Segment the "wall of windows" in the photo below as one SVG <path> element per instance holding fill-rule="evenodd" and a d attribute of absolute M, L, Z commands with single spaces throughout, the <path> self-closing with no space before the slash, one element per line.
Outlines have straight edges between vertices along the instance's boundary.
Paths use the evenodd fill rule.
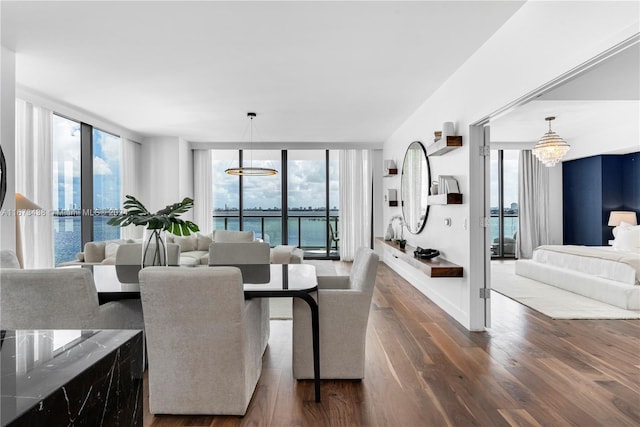
<path fill-rule="evenodd" d="M 326 150 L 259 150 L 245 151 L 227 150 L 212 150 L 213 229 L 250 230 L 273 246 L 284 244 L 299 246 L 305 250 L 305 258 L 337 258 L 339 246 L 338 225 L 339 210 L 338 177 L 338 152 Z M 224 170 L 241 164 L 247 166 L 276 168 L 278 175 L 257 177 L 240 177 L 227 175 Z"/>
<path fill-rule="evenodd" d="M 107 225 L 108 218 L 120 209 L 121 201 L 121 139 L 117 136 L 113 135 L 79 122 L 54 114 L 52 120 L 53 193 L 54 251 L 56 265 L 62 262 L 74 260 L 76 253 L 82 251 L 85 242 L 120 238 L 120 228 Z"/>
<path fill-rule="evenodd" d="M 491 219 L 491 253 L 493 258 L 514 258 L 516 254 L 516 242 L 518 227 L 518 162 L 519 150 L 491 150 L 490 165 L 491 182 L 490 186 L 491 205 L 490 209 Z"/>

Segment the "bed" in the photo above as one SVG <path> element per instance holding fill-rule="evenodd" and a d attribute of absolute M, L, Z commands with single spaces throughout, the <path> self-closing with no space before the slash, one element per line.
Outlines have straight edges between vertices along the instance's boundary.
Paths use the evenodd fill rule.
<path fill-rule="evenodd" d="M 516 260 L 516 274 L 558 287 L 578 294 L 629 310 L 640 310 L 640 252 L 636 246 L 623 248 L 616 246 L 614 241 L 614 246 L 600 247 L 547 245 L 538 247 L 530 260 Z M 639 245 L 640 240 L 636 240 Z"/>

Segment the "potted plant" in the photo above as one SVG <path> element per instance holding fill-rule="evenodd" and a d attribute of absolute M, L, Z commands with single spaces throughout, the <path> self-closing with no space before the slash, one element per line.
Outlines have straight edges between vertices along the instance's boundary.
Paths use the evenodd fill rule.
<path fill-rule="evenodd" d="M 406 246 L 406 242 L 408 242 L 404 239 L 397 239 L 396 241 L 398 244 L 400 248 L 400 249 L 404 250 Z"/>
<path fill-rule="evenodd" d="M 142 244 L 142 266 L 148 265 L 167 265 L 167 250 L 164 235 L 166 231 L 179 236 L 188 236 L 193 232 L 199 231 L 199 227 L 193 222 L 180 219 L 179 216 L 193 208 L 193 199 L 185 198 L 180 202 L 169 205 L 155 213 L 150 212 L 141 202 L 131 195 L 125 195 L 124 212 L 108 221 L 108 225 L 125 227 L 132 224 L 138 226 L 145 226 Z M 146 263 L 149 249 L 153 251 L 150 263 Z"/>

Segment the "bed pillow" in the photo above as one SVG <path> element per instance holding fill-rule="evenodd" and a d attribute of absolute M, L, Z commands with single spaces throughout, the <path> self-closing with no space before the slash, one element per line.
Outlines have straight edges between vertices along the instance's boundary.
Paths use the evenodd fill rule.
<path fill-rule="evenodd" d="M 636 226 L 620 227 L 613 243 L 613 247 L 617 250 L 623 251 L 638 252 L 640 251 L 640 226 Z"/>

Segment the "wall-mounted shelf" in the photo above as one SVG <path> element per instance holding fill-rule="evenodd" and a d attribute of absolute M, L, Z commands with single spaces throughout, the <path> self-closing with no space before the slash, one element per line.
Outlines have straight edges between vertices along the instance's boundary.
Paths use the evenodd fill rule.
<path fill-rule="evenodd" d="M 449 193 L 447 194 L 429 195 L 427 201 L 429 205 L 443 205 L 462 204 L 462 193 Z"/>
<path fill-rule="evenodd" d="M 437 156 L 442 155 L 451 151 L 458 148 L 462 147 L 462 136 L 447 136 L 429 145 L 426 149 L 427 155 L 432 156 Z"/>
<path fill-rule="evenodd" d="M 463 277 L 463 267 L 448 261 L 440 256 L 430 259 L 418 259 L 412 255 L 416 248 L 407 244 L 404 250 L 399 248 L 398 244 L 392 241 L 386 241 L 382 238 L 375 238 L 378 242 L 392 248 L 392 255 L 396 258 L 403 260 L 412 266 L 422 271 L 430 277 L 444 278 L 449 277 Z"/>
<path fill-rule="evenodd" d="M 390 207 L 397 207 L 398 205 L 398 201 L 396 200 L 394 201 L 390 201 L 388 202 Z"/>
<path fill-rule="evenodd" d="M 386 177 L 397 176 L 398 172 L 398 170 L 396 169 L 389 169 L 388 171 L 384 171 L 387 172 L 382 176 Z"/>

